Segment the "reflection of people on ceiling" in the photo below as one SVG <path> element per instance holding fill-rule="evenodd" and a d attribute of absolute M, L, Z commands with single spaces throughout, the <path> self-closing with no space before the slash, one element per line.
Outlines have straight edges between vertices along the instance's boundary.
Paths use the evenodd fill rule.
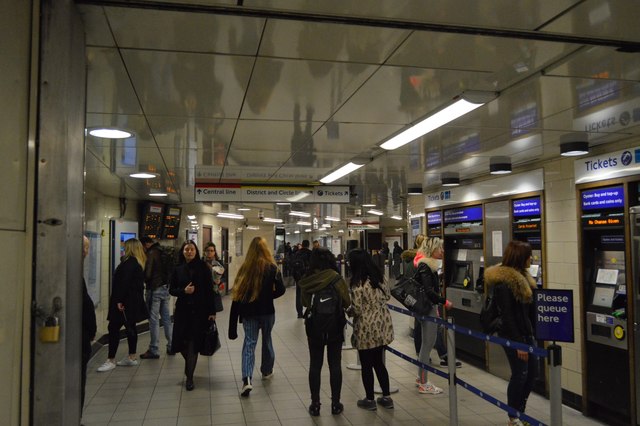
<path fill-rule="evenodd" d="M 300 107 L 297 102 L 294 107 L 293 118 L 293 134 L 291 140 L 291 150 L 293 157 L 292 162 L 297 166 L 313 166 L 316 160 L 315 149 L 313 145 L 312 130 L 312 118 L 314 110 L 308 105 L 306 109 L 306 117 L 304 131 L 303 131 L 300 119 Z"/>
<path fill-rule="evenodd" d="M 252 112 L 257 115 L 264 112 L 268 104 L 274 89 L 280 79 L 283 63 L 282 61 L 270 58 L 260 58 L 256 60 L 254 72 L 251 75 L 251 79 L 248 83 L 246 95 L 246 102 Z M 237 38 L 236 27 L 231 27 L 229 34 L 229 48 L 231 53 L 240 52 L 251 52 L 257 55 L 256 48 L 266 51 L 273 51 L 273 40 L 269 38 L 265 37 L 260 38 L 258 34 L 258 24 L 254 25 L 244 25 L 240 41 Z M 232 55 L 231 61 L 236 79 L 242 88 L 246 85 L 246 56 Z M 260 45 L 255 41 L 261 40 Z"/>
<path fill-rule="evenodd" d="M 306 22 L 303 27 L 298 39 L 298 53 L 303 58 L 318 58 L 321 60 L 306 60 L 310 72 L 313 78 L 319 79 L 326 76 L 333 68 L 335 64 L 328 61 L 336 61 L 343 48 L 344 40 L 343 33 L 340 29 L 328 24 L 318 23 Z"/>

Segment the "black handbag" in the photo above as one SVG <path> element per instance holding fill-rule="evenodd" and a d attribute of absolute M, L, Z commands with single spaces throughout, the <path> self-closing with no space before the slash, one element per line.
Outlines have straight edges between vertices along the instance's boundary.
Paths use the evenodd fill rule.
<path fill-rule="evenodd" d="M 199 353 L 204 356 L 212 356 L 215 352 L 221 348 L 218 330 L 215 320 L 211 320 L 204 334 L 203 341 Z"/>
<path fill-rule="evenodd" d="M 390 291 L 392 296 L 408 309 L 413 312 L 420 315 L 428 315 L 433 305 L 427 296 L 423 286 L 416 280 L 412 277 L 403 276 Z"/>
<path fill-rule="evenodd" d="M 219 293 L 215 292 L 214 293 L 214 308 L 216 313 L 218 312 L 222 312 L 224 308 L 223 309 L 223 304 L 221 295 Z"/>

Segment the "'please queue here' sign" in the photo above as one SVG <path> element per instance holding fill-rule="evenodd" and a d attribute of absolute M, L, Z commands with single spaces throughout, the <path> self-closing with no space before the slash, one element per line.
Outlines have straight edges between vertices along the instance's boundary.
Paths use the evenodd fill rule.
<path fill-rule="evenodd" d="M 535 317 L 535 325 L 536 339 L 540 340 L 549 341 L 574 342 L 573 300 L 573 294 L 571 290 L 560 290 L 540 289 L 534 291 Z"/>

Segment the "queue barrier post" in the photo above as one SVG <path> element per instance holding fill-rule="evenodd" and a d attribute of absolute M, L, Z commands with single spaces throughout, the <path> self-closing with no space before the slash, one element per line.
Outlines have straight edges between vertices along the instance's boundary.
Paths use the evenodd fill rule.
<path fill-rule="evenodd" d="M 563 424 L 562 413 L 562 400 L 561 377 L 562 354 L 561 347 L 554 342 L 554 343 L 548 346 L 549 356 L 548 361 L 549 365 L 550 405 L 550 424 L 553 426 L 558 426 Z"/>
<path fill-rule="evenodd" d="M 456 373 L 455 330 L 451 327 L 446 327 L 447 339 L 447 356 L 449 379 L 449 398 L 450 420 L 450 425 L 454 426 L 458 425 L 457 394 Z M 454 318 L 450 317 L 446 321 L 452 326 Z"/>

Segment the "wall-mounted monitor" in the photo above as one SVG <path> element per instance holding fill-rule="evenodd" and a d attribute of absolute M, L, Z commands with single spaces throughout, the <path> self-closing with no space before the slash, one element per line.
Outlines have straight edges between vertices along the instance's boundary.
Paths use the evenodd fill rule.
<path fill-rule="evenodd" d="M 171 206 L 166 206 L 165 209 L 164 224 L 162 234 L 162 239 L 176 239 L 178 236 L 180 222 L 181 216 L 181 207 Z"/>

